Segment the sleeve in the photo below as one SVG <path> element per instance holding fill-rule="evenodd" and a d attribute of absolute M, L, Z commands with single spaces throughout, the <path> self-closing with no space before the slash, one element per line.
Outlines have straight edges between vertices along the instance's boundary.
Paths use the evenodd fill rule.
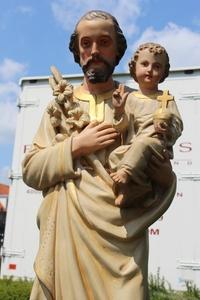
<path fill-rule="evenodd" d="M 62 181 L 66 179 L 75 178 L 77 177 L 77 172 L 74 171 L 73 167 L 73 163 L 71 151 L 72 137 L 67 138 L 63 141 L 53 145 L 52 142 L 56 134 L 54 129 L 50 122 L 49 114 L 45 112 L 39 128 L 33 141 L 32 148 L 26 155 L 22 163 L 22 174 L 24 182 L 29 186 L 30 186 L 37 190 L 43 190 L 53 186 Z"/>
<path fill-rule="evenodd" d="M 183 124 L 180 113 L 179 112 L 177 105 L 175 101 L 169 101 L 168 108 L 169 112 L 172 114 L 171 131 L 171 145 L 174 145 L 177 139 L 181 136 L 183 129 Z"/>
<path fill-rule="evenodd" d="M 127 119 L 128 124 L 127 125 L 126 140 L 126 144 L 131 144 L 133 142 L 133 138 L 134 138 L 136 134 L 135 127 L 135 119 L 134 115 L 135 109 L 135 103 L 134 99 L 132 95 L 132 93 L 130 93 L 127 98 L 126 104 L 125 107 L 125 112 Z"/>

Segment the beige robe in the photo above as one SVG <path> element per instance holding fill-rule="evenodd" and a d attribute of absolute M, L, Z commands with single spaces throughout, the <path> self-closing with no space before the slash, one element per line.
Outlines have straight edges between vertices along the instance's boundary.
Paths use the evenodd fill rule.
<path fill-rule="evenodd" d="M 36 276 L 30 299 L 35 300 L 53 299 L 60 300 L 148 300 L 148 227 L 161 216 L 167 210 L 174 196 L 176 185 L 176 180 L 174 175 L 174 181 L 170 189 L 164 192 L 155 200 L 154 205 L 144 209 L 138 208 L 121 209 L 114 205 L 115 196 L 112 187 L 112 181 L 104 168 L 110 149 L 99 151 L 92 156 L 93 160 L 101 161 L 102 165 L 97 169 L 95 161 L 93 169 L 83 165 L 79 159 L 72 161 L 71 150 L 72 137 L 52 146 L 52 141 L 55 137 L 55 132 L 50 122 L 49 115 L 45 112 L 40 126 L 34 139 L 32 149 L 26 156 L 23 162 L 23 178 L 26 184 L 38 190 L 42 190 L 44 197 L 38 215 L 37 221 L 40 229 L 40 247 L 34 265 Z M 112 92 L 97 96 L 90 95 L 83 92 L 81 87 L 75 90 L 75 95 L 84 109 L 89 112 L 93 119 L 111 121 L 113 117 L 111 101 Z"/>

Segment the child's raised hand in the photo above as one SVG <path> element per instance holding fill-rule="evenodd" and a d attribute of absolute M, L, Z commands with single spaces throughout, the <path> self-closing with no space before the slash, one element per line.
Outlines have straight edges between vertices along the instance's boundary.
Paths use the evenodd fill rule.
<path fill-rule="evenodd" d="M 129 92 L 125 92 L 125 86 L 123 84 L 119 84 L 119 87 L 113 92 L 112 99 L 112 103 L 115 110 L 115 115 L 119 115 L 123 113 L 124 113 L 124 109 L 128 94 L 129 94 Z"/>

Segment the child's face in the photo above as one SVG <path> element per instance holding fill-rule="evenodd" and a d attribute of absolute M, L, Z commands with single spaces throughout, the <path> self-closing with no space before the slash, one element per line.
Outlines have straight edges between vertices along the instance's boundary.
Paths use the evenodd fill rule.
<path fill-rule="evenodd" d="M 160 81 L 160 80 L 163 76 L 165 70 L 166 62 L 166 58 L 164 54 L 156 54 L 152 53 L 147 49 L 143 49 L 145 50 L 140 51 L 138 59 L 136 63 L 135 72 L 136 76 L 139 86 L 156 91 L 158 89 L 158 85 Z"/>

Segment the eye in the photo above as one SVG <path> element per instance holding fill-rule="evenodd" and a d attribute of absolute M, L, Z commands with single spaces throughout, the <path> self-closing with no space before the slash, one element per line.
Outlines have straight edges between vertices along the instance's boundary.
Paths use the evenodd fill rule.
<path fill-rule="evenodd" d="M 89 48 L 91 44 L 90 40 L 88 39 L 82 39 L 81 42 L 81 46 L 84 48 Z"/>
<path fill-rule="evenodd" d="M 149 64 L 148 61 L 142 61 L 141 64 L 143 67 L 148 67 Z"/>
<path fill-rule="evenodd" d="M 108 47 L 110 45 L 111 41 L 109 38 L 105 37 L 104 37 L 100 39 L 99 44 L 103 47 Z"/>
<path fill-rule="evenodd" d="M 161 69 L 161 65 L 157 63 L 158 64 L 154 64 L 154 69 L 158 70 Z"/>

